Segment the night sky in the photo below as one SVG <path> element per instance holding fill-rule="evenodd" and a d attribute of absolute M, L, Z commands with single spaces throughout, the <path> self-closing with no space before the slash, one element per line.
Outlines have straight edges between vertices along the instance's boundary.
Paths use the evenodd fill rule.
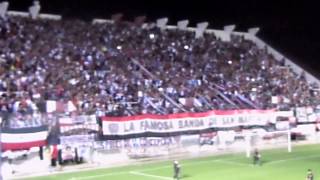
<path fill-rule="evenodd" d="M 176 24 L 177 20 L 190 19 L 190 26 L 195 26 L 196 22 L 209 21 L 209 28 L 222 29 L 224 25 L 233 24 L 237 25 L 237 31 L 246 31 L 248 28 L 257 26 L 261 28 L 258 36 L 274 47 L 289 58 L 305 68 L 320 79 L 320 61 L 317 60 L 320 58 L 320 23 L 320 9 L 315 1 L 295 1 L 279 2 L 275 1 L 243 0 L 223 0 L 217 1 L 213 0 L 209 1 L 198 0 L 186 1 L 175 0 L 167 1 L 151 0 L 147 1 L 135 0 L 128 1 L 120 0 L 115 1 L 101 0 L 40 0 L 42 7 L 41 12 L 61 14 L 66 18 L 82 18 L 86 20 L 90 20 L 94 17 L 105 18 L 110 18 L 111 14 L 121 12 L 125 15 L 125 19 L 132 20 L 135 16 L 144 15 L 148 17 L 147 21 L 151 21 L 161 17 L 169 17 L 169 24 Z M 11 10 L 22 10 L 26 11 L 33 0 L 9 0 Z"/>

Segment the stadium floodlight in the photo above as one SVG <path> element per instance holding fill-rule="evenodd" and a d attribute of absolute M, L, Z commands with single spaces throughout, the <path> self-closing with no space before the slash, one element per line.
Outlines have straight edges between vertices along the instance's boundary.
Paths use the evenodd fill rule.
<path fill-rule="evenodd" d="M 256 36 L 256 35 L 260 30 L 260 28 L 258 27 L 254 27 L 256 28 L 250 28 L 248 29 L 248 33 L 251 35 Z"/>
<path fill-rule="evenodd" d="M 189 23 L 189 20 L 180 20 L 182 21 L 178 21 L 177 25 L 178 29 L 182 30 L 186 30 Z"/>
<path fill-rule="evenodd" d="M 121 21 L 123 17 L 123 14 L 121 13 L 116 13 L 118 14 L 114 14 L 111 16 L 111 20 L 115 23 L 117 23 Z"/>
<path fill-rule="evenodd" d="M 145 16 L 137 16 L 136 18 L 135 16 L 134 23 L 138 26 L 142 26 L 146 20 L 148 18 Z"/>
<path fill-rule="evenodd" d="M 162 18 L 157 19 L 156 23 L 157 27 L 161 29 L 161 30 L 165 29 L 168 22 L 168 18 L 166 17 Z"/>
<path fill-rule="evenodd" d="M 152 32 L 150 35 L 149 33 L 149 38 L 152 39 L 156 38 L 155 37 L 155 36 Z"/>
<path fill-rule="evenodd" d="M 224 31 L 228 33 L 232 33 L 236 27 L 236 25 L 226 25 L 228 26 L 224 26 Z"/>
<path fill-rule="evenodd" d="M 208 26 L 210 24 L 207 22 L 202 22 L 197 24 L 196 33 L 195 37 L 198 38 L 202 37 L 204 32 Z"/>
<path fill-rule="evenodd" d="M 0 16 L 1 18 L 5 18 L 5 16 L 6 16 L 9 4 L 7 1 L 3 1 L 5 2 L 0 3 Z"/>
<path fill-rule="evenodd" d="M 32 19 L 36 19 L 39 15 L 40 9 L 41 9 L 40 2 L 38 1 L 33 1 L 33 5 L 29 7 L 29 12 Z"/>

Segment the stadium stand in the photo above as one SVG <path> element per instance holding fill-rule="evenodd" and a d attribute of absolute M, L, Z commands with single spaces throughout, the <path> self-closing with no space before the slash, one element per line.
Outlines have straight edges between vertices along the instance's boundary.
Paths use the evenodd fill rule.
<path fill-rule="evenodd" d="M 317 86 L 307 82 L 303 74 L 295 74 L 291 68 L 278 61 L 266 49 L 260 49 L 254 42 L 247 40 L 242 36 L 232 35 L 229 42 L 223 41 L 211 33 L 205 33 L 203 38 L 195 38 L 195 32 L 179 30 L 163 30 L 150 23 L 144 28 L 134 23 L 121 21 L 113 24 L 107 23 L 90 23 L 79 20 L 61 20 L 33 19 L 15 16 L 1 20 L 1 38 L 0 42 L 1 52 L 0 85 L 1 99 L 0 104 L 1 114 L 31 115 L 37 112 L 46 112 L 48 105 L 48 100 L 71 105 L 71 111 L 81 114 L 90 114 L 99 113 L 103 115 L 124 116 L 143 114 L 165 114 L 181 112 L 201 112 L 213 109 L 261 109 L 276 108 L 287 109 L 300 106 L 315 106 L 319 100 L 319 95 L 316 90 Z"/>
<path fill-rule="evenodd" d="M 1 15 L 0 22 L 0 113 L 3 139 L 2 148 L 10 154 L 11 150 L 24 150 L 33 147 L 40 147 L 41 154 L 50 154 L 52 147 L 59 148 L 60 154 L 66 151 L 77 154 L 67 159 L 76 162 L 83 157 L 84 149 L 89 149 L 91 156 L 96 149 L 119 152 L 125 148 L 129 157 L 140 158 L 148 155 L 179 154 L 189 146 L 211 144 L 224 149 L 229 143 L 229 136 L 232 142 L 239 138 L 242 143 L 234 149 L 244 148 L 242 139 L 256 137 L 245 137 L 252 126 L 260 126 L 254 133 L 283 130 L 282 134 L 270 133 L 268 137 L 273 140 L 275 136 L 283 136 L 287 143 L 291 126 L 300 123 L 291 121 L 293 110 L 298 121 L 316 123 L 319 116 L 319 87 L 307 72 L 298 72 L 295 65 L 284 58 L 280 60 L 270 47 L 262 47 L 260 42 L 246 37 L 251 33 L 256 33 L 257 29 L 252 29 L 247 33 L 232 32 L 236 26 L 226 26 L 224 31 L 205 30 L 209 23 L 198 23 L 198 29 L 187 29 L 188 20 L 181 21 L 175 29 L 167 25 L 168 19 L 163 17 L 155 23 L 146 21 L 144 16 L 137 17 L 134 22 L 123 21 L 123 14 L 115 14 L 111 20 L 96 19 L 91 22 L 74 19 L 63 19 L 59 16 L 39 14 L 40 8 L 39 4 L 34 4 L 32 13 L 28 14 L 19 12 L 8 12 L 9 16 Z M 136 128 L 126 125 L 125 121 L 140 119 L 147 119 Z M 157 132 L 162 135 L 155 137 L 147 137 L 141 129 Z M 108 140 L 102 138 L 97 141 L 97 135 L 110 135 Z M 216 115 L 213 110 L 245 110 L 243 111 L 218 111 Z M 248 125 L 247 129 L 239 126 L 238 122 Z M 172 120 L 172 124 L 159 121 Z M 311 125 L 311 129 L 315 131 L 315 125 Z M 117 137 L 127 135 L 127 139 Z M 36 138 L 31 133 L 38 134 Z"/>

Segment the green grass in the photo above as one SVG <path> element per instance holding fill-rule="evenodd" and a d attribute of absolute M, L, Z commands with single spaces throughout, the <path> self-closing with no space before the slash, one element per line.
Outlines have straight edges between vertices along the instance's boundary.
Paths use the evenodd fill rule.
<path fill-rule="evenodd" d="M 252 166 L 252 160 L 245 157 L 244 153 L 240 154 L 231 154 L 219 156 L 214 156 L 203 158 L 181 160 L 180 163 L 182 167 L 182 180 L 267 180 L 301 180 L 305 179 L 306 173 L 308 168 L 312 169 L 315 175 L 315 179 L 320 176 L 320 145 L 308 145 L 304 146 L 297 146 L 293 147 L 293 152 L 289 153 L 284 149 L 266 150 L 261 152 L 262 156 L 262 166 Z M 48 176 L 29 178 L 31 180 L 67 180 L 71 179 L 78 180 L 106 180 L 104 179 L 119 180 L 170 180 L 173 174 L 172 161 L 141 165 L 121 167 L 117 168 L 101 169 L 60 174 Z"/>

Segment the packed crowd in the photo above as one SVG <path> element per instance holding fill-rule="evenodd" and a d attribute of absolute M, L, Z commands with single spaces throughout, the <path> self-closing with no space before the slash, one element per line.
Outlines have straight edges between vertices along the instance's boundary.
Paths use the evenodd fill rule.
<path fill-rule="evenodd" d="M 177 30 L 166 30 L 162 31 L 152 23 L 144 28 L 129 22 L 124 22 L 113 24 L 94 24 L 79 20 L 65 20 L 57 21 L 40 19 L 36 20 L 18 17 L 10 17 L 6 20 L 0 19 L 0 112 L 3 117 L 13 114 L 18 117 L 27 115 L 31 117 L 46 111 L 46 101 L 50 100 L 74 103 L 76 114 L 89 114 L 123 116 L 151 113 L 152 114 L 165 114 L 181 112 L 201 112 L 213 109 L 232 109 L 255 108 L 260 109 L 318 105 L 320 95 L 314 90 L 317 86 L 308 84 L 303 74 L 296 74 L 282 62 L 278 61 L 264 49 L 259 49 L 254 43 L 239 36 L 232 36 L 230 42 L 223 42 L 213 34 L 205 33 L 203 38 L 196 39 L 194 32 Z M 277 102 L 272 102 L 272 97 L 277 97 Z"/>

